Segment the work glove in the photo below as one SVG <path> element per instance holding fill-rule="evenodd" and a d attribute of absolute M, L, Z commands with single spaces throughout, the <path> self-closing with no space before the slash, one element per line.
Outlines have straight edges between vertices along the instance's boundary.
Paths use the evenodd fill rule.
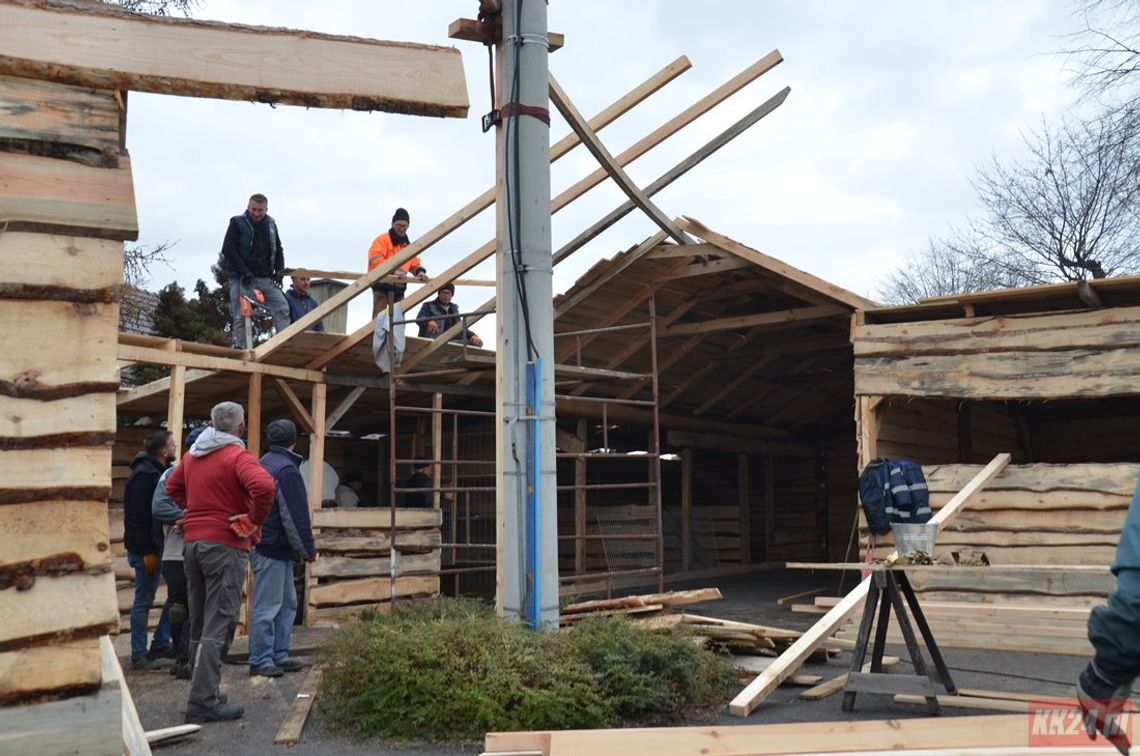
<path fill-rule="evenodd" d="M 256 526 L 247 514 L 240 514 L 229 517 L 231 530 L 237 535 L 242 538 L 248 538 L 256 531 L 258 526 Z"/>
<path fill-rule="evenodd" d="M 159 560 L 157 554 L 145 554 L 143 557 L 143 569 L 145 574 L 152 577 L 158 573 L 159 565 Z"/>
<path fill-rule="evenodd" d="M 427 327 L 427 332 L 430 334 L 434 334 L 438 332 L 439 328 L 438 324 L 434 320 L 428 322 Z"/>
<path fill-rule="evenodd" d="M 253 282 L 253 278 L 252 274 L 248 273 L 241 274 L 239 279 L 241 287 L 244 289 L 248 289 L 252 286 Z"/>
<path fill-rule="evenodd" d="M 1082 720 L 1088 736 L 1095 741 L 1098 731 L 1123 754 L 1128 755 L 1131 744 L 1122 727 L 1121 714 L 1129 700 L 1133 680 L 1120 683 L 1107 680 L 1093 662 L 1089 663 L 1078 679 L 1078 700 L 1082 713 Z"/>
<path fill-rule="evenodd" d="M 317 551 L 305 557 L 307 558 L 304 560 L 309 563 L 314 563 L 317 559 L 318 555 Z"/>

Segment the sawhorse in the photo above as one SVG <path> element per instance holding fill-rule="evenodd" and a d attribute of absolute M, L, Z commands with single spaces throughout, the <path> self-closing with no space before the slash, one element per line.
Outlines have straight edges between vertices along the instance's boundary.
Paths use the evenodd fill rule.
<path fill-rule="evenodd" d="M 938 715 L 937 687 L 940 683 L 950 695 L 956 694 L 957 690 L 902 566 L 894 569 L 889 567 L 873 571 L 848 678 L 844 688 L 842 711 L 852 712 L 857 692 L 923 695 L 929 714 Z M 915 675 L 882 674 L 882 662 L 892 606 L 915 670 Z M 936 671 L 934 675 L 929 674 L 925 660 L 903 602 L 904 596 L 929 652 Z M 873 620 L 877 611 L 878 617 L 869 673 L 862 671 Z"/>

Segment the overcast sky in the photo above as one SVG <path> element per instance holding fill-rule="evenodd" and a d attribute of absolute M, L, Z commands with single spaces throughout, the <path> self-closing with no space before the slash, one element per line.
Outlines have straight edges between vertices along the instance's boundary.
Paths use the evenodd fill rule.
<path fill-rule="evenodd" d="M 549 68 L 588 118 L 683 53 L 692 60 L 692 69 L 599 134 L 614 155 L 776 47 L 786 61 L 626 169 L 643 186 L 786 85 L 793 91 L 782 107 L 654 199 L 668 215 L 690 214 L 721 233 L 871 298 L 887 269 L 975 211 L 970 176 L 991 153 L 1018 155 L 1023 130 L 1064 111 L 1073 102 L 1064 60 L 1054 54 L 1077 24 L 1067 0 L 939 0 L 813 1 L 553 0 L 549 6 L 549 29 L 566 34 L 566 46 L 551 56 Z M 334 3 L 203 0 L 194 17 L 459 47 L 462 52 L 471 106 L 467 120 L 317 110 L 131 93 L 128 128 L 142 243 L 175 241 L 173 270 L 160 266 L 152 270 L 151 289 L 175 279 L 188 287 L 209 273 L 230 216 L 241 212 L 250 193 L 265 192 L 280 229 L 289 266 L 364 271 L 367 247 L 400 205 L 411 211 L 413 240 L 494 183 L 493 138 L 480 130 L 480 116 L 490 108 L 484 47 L 446 39 L 448 22 L 477 13 L 476 0 L 344 0 Z M 555 269 L 555 291 L 564 291 L 591 263 L 634 245 L 657 230 L 643 215 L 633 214 Z M 553 244 L 556 249 L 626 198 L 608 181 L 553 217 Z M 488 210 L 425 253 L 429 273 L 440 271 L 493 236 L 494 211 Z M 558 193 L 598 166 L 581 146 L 552 167 L 552 193 Z M 491 291 L 459 289 L 456 299 L 465 311 L 481 303 Z M 569 131 L 552 106 L 552 143 Z M 352 326 L 367 316 L 363 296 L 352 312 Z M 474 277 L 494 277 L 488 263 Z"/>

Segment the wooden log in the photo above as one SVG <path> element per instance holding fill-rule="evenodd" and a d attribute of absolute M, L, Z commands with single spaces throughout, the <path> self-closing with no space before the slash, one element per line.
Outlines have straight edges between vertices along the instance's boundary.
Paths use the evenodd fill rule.
<path fill-rule="evenodd" d="M 113 240 L 135 240 L 138 235 L 137 220 L 129 160 L 123 157 L 118 168 L 92 167 L 71 161 L 0 151 L 0 222 L 12 230 L 90 237 Z M 0 5 L 0 17 L 8 6 Z M 6 58 L 0 57 L 0 71 Z"/>
<path fill-rule="evenodd" d="M 74 236 L 58 236 L 9 230 L 0 235 L 0 259 L 5 261 L 4 283 L 0 285 L 0 297 L 13 298 L 66 299 L 79 302 L 106 302 L 116 300 L 122 280 L 123 256 L 122 245 L 115 241 Z"/>
<path fill-rule="evenodd" d="M 38 578 L 28 590 L 0 590 L 0 615 L 6 619 L 0 625 L 0 650 L 23 647 L 33 643 L 62 642 L 73 639 L 77 640 L 117 631 L 119 624 L 119 613 L 115 598 L 114 576 L 109 572 L 100 575 L 77 574 L 51 578 Z"/>
<path fill-rule="evenodd" d="M 356 110 L 376 110 L 408 114 L 464 118 L 469 106 L 460 52 L 454 48 L 221 23 L 132 13 L 109 7 L 30 0 L 14 0 L 0 7 L 0 47 L 6 54 L 0 61 L 0 72 L 105 89 L 127 89 L 165 94 Z"/>
<path fill-rule="evenodd" d="M 360 558 L 323 556 L 311 566 L 310 575 L 317 578 L 334 578 L 339 579 L 391 575 L 391 561 L 389 557 L 377 558 Z M 408 554 L 398 553 L 396 574 L 400 576 L 421 573 L 438 573 L 440 566 L 440 549 L 422 554 Z"/>
<path fill-rule="evenodd" d="M 92 692 L 102 684 L 99 639 L 92 638 L 84 640 L 50 646 L 35 647 L 0 653 L 0 703 L 7 704 L 51 694 L 73 695 Z"/>
<path fill-rule="evenodd" d="M 110 305 L 0 300 L 0 320 L 5 326 L 0 332 L 0 352 L 6 356 L 0 377 L 0 392 L 15 397 L 52 400 L 95 392 L 116 391 L 120 382 L 115 352 L 118 328 L 117 307 Z M 37 344 L 52 344 L 52 349 L 30 348 L 30 340 Z"/>
<path fill-rule="evenodd" d="M 390 597 L 391 578 L 366 578 L 364 579 L 339 581 L 310 588 L 309 604 L 317 607 L 366 602 L 377 602 Z M 435 595 L 439 594 L 439 576 L 409 576 L 395 578 L 395 596 L 400 597 Z"/>
<path fill-rule="evenodd" d="M 370 509 L 332 509 L 318 510 L 313 513 L 313 526 L 321 528 L 367 528 L 385 530 L 390 527 L 391 519 L 389 507 Z M 414 508 L 397 508 L 395 514 L 396 529 L 417 529 L 439 527 L 442 523 L 442 513 L 437 510 Z M 396 534 L 396 544 L 400 545 L 400 534 Z"/>
<path fill-rule="evenodd" d="M 808 656 L 819 647 L 864 603 L 869 585 L 869 577 L 865 579 L 847 595 L 784 653 L 775 664 L 759 676 L 729 703 L 730 713 L 740 716 L 746 716 L 775 689 L 784 678 L 794 673 Z M 1010 458 L 1008 454 L 1000 454 L 960 491 L 931 521 L 940 524 L 946 522 L 1008 464 Z"/>
<path fill-rule="evenodd" d="M 28 503 L 6 505 L 0 511 L 0 540 L 5 546 L 0 552 L 0 577 L 21 569 L 36 575 L 64 574 L 68 572 L 100 570 L 111 570 L 110 536 L 106 504 L 101 501 L 39 501 Z"/>

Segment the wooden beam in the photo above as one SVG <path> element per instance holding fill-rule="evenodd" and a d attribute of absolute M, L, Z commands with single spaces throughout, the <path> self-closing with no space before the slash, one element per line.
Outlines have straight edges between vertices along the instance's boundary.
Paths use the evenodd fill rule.
<path fill-rule="evenodd" d="M 870 580 L 868 576 L 832 608 L 810 629 L 797 640 L 766 670 L 761 674 L 730 702 L 729 712 L 738 716 L 747 716 L 785 679 L 796 672 L 809 655 L 825 643 L 830 636 L 863 604 L 868 591 Z M 930 521 L 942 525 L 946 523 L 1008 464 L 1011 455 L 1003 453 L 998 455 L 981 471 L 949 502 Z"/>
<path fill-rule="evenodd" d="M 310 414 L 300 399 L 283 379 L 274 379 L 275 386 L 279 394 L 285 401 L 294 417 L 305 431 L 311 434 L 315 432 L 314 418 Z"/>
<path fill-rule="evenodd" d="M 180 460 L 182 455 L 182 441 L 186 392 L 186 367 L 179 365 L 171 367 L 171 389 L 168 396 L 167 423 L 167 429 L 172 435 L 175 446 L 174 460 Z"/>
<path fill-rule="evenodd" d="M 261 374 L 254 373 L 249 375 L 248 398 L 248 404 L 246 414 L 247 448 L 256 459 L 261 457 L 262 413 L 262 396 L 263 382 Z"/>
<path fill-rule="evenodd" d="M 258 373 L 272 377 L 303 381 L 313 383 L 322 383 L 325 375 L 320 371 L 282 366 L 253 361 L 235 357 L 221 357 L 181 351 L 169 351 L 146 347 L 139 347 L 118 343 L 117 359 L 130 362 L 199 368 L 208 370 L 244 373 Z"/>
<path fill-rule="evenodd" d="M 847 310 L 834 304 L 829 306 L 810 306 L 744 316 L 724 318 L 707 321 L 674 325 L 658 330 L 658 337 L 671 337 L 720 331 L 762 327 L 775 327 L 840 316 L 846 316 Z"/>
<path fill-rule="evenodd" d="M 736 270 L 747 269 L 753 267 L 749 262 L 734 258 L 724 258 L 702 262 L 694 262 L 688 265 L 679 272 L 672 275 L 671 280 L 679 280 L 693 277 L 711 275 L 718 275 Z"/>
<path fill-rule="evenodd" d="M 117 167 L 120 154 L 120 110 L 111 91 L 72 86 L 34 79 L 0 75 L 0 141 L 22 147 L 33 145 L 52 146 L 47 154 L 102 167 Z"/>
<path fill-rule="evenodd" d="M 286 268 L 282 274 L 294 277 L 306 277 L 314 279 L 354 280 L 365 274 L 361 272 L 330 271 L 302 268 Z M 495 287 L 496 281 L 488 279 L 456 279 L 449 282 L 457 286 Z M 383 280 L 389 282 L 399 282 L 415 284 L 419 282 L 417 278 L 409 281 L 406 277 L 402 278 L 395 275 L 389 275 Z M 436 281 L 439 277 L 429 278 L 425 282 Z"/>
<path fill-rule="evenodd" d="M 366 387 L 359 386 L 352 389 L 349 393 L 328 416 L 326 420 L 326 433 L 332 430 L 335 426 L 343 417 L 355 404 L 362 394 L 366 391 Z"/>
<path fill-rule="evenodd" d="M 756 373 L 765 368 L 775 359 L 771 356 L 765 356 L 758 359 L 747 369 L 741 372 L 694 410 L 693 414 L 698 416 L 703 414 L 709 409 L 716 406 L 721 400 L 728 396 L 741 385 L 752 378 Z"/>
<path fill-rule="evenodd" d="M 751 564 L 751 515 L 749 498 L 748 475 L 748 454 L 738 452 L 737 459 L 739 522 L 740 544 L 740 561 L 744 564 Z"/>
<path fill-rule="evenodd" d="M 133 240 L 139 238 L 130 161 L 125 157 L 118 168 L 93 167 L 72 161 L 10 152 L 0 152 L 0 223 L 9 230 L 113 240 Z M 0 4 L 0 50 L 4 49 L 3 37 L 5 33 L 3 14 L 9 6 Z M 5 58 L 0 54 L 0 71 Z"/>
<path fill-rule="evenodd" d="M 775 258 L 748 247 L 734 240 L 713 231 L 696 219 L 687 216 L 678 223 L 682 228 L 709 243 L 731 254 L 738 256 L 755 264 L 802 287 L 822 295 L 851 309 L 867 309 L 878 307 L 877 303 L 873 302 L 806 272 L 797 269 Z"/>
<path fill-rule="evenodd" d="M 580 302 L 587 298 L 615 277 L 623 272 L 648 253 L 665 239 L 666 231 L 659 231 L 625 254 L 606 271 L 584 287 L 565 296 L 559 297 L 554 310 L 554 319 L 556 320 L 564 315 Z M 643 297 L 630 297 L 639 304 Z"/>
<path fill-rule="evenodd" d="M 691 66 L 687 58 L 682 56 L 602 111 L 589 122 L 596 131 L 601 129 L 648 97 Z M 420 248 L 425 249 L 495 202 L 496 190 L 493 186 L 445 221 L 429 231 L 419 242 L 430 241 Z M 311 368 L 320 368 L 371 335 L 374 330 L 370 323 L 342 339 L 336 346 L 310 363 Z M 497 238 L 489 241 L 434 280 L 442 281 L 457 277 L 492 255 L 497 247 Z M 435 339 L 429 348 L 403 364 L 405 370 L 422 360 L 460 332 L 463 327 L 461 322 Z M 552 164 L 581 142 L 572 132 L 550 149 L 550 160 Z M 405 299 L 410 302 L 409 307 L 433 294 L 438 288 L 428 284 Z M 556 212 L 553 206 L 561 200 L 564 205 L 591 187 L 587 187 L 576 193 L 568 189 L 552 202 L 552 212 Z M 489 313 L 495 311 L 493 298 L 478 309 Z M 469 319 L 469 325 L 478 319 Z"/>
<path fill-rule="evenodd" d="M 679 243 L 692 243 L 691 239 L 664 213 L 651 200 L 632 180 L 598 138 L 595 132 L 590 128 L 569 97 L 551 74 L 549 80 L 549 90 L 551 99 L 590 153 L 599 161 L 603 168 L 637 207 L 647 214 L 652 221 Z"/>
<path fill-rule="evenodd" d="M 1093 286 L 1090 281 L 1086 280 L 1077 281 L 1077 294 L 1079 299 L 1090 308 L 1095 308 L 1104 307 L 1105 303 Z"/>
<path fill-rule="evenodd" d="M 478 19 L 459 18 L 451 22 L 448 27 L 448 37 L 452 39 L 485 43 Z M 563 34 L 555 32 L 547 32 L 548 46 L 548 52 L 552 53 L 564 46 L 565 38 Z M 501 29 L 497 24 L 496 29 L 496 38 L 501 33 Z"/>
<path fill-rule="evenodd" d="M 681 453 L 682 465 L 682 515 L 682 571 L 686 572 L 691 568 L 692 554 L 692 523 L 693 479 L 693 453 L 691 448 L 683 448 Z"/>
<path fill-rule="evenodd" d="M 465 118 L 469 107 L 461 55 L 455 48 L 231 24 L 133 13 L 102 5 L 35 0 L 13 0 L 0 5 L 0 73 L 51 80 L 98 89 L 124 89 L 165 94 L 342 109 L 383 111 L 416 115 Z"/>
<path fill-rule="evenodd" d="M 300 741 L 303 730 L 314 701 L 319 691 L 323 670 L 321 666 L 314 666 L 307 675 L 296 695 L 291 710 L 274 737 L 274 743 L 278 745 L 294 745 Z"/>
<path fill-rule="evenodd" d="M 575 460 L 574 497 L 574 519 L 575 523 L 574 534 L 580 538 L 575 543 L 575 575 L 584 574 L 587 570 L 586 560 L 587 554 L 587 541 L 581 538 L 587 534 L 587 491 L 585 487 L 588 481 L 587 472 L 587 458 L 578 456 Z M 585 418 L 579 418 L 577 422 L 577 431 L 576 436 L 582 451 L 586 451 L 587 445 L 588 424 Z"/>

